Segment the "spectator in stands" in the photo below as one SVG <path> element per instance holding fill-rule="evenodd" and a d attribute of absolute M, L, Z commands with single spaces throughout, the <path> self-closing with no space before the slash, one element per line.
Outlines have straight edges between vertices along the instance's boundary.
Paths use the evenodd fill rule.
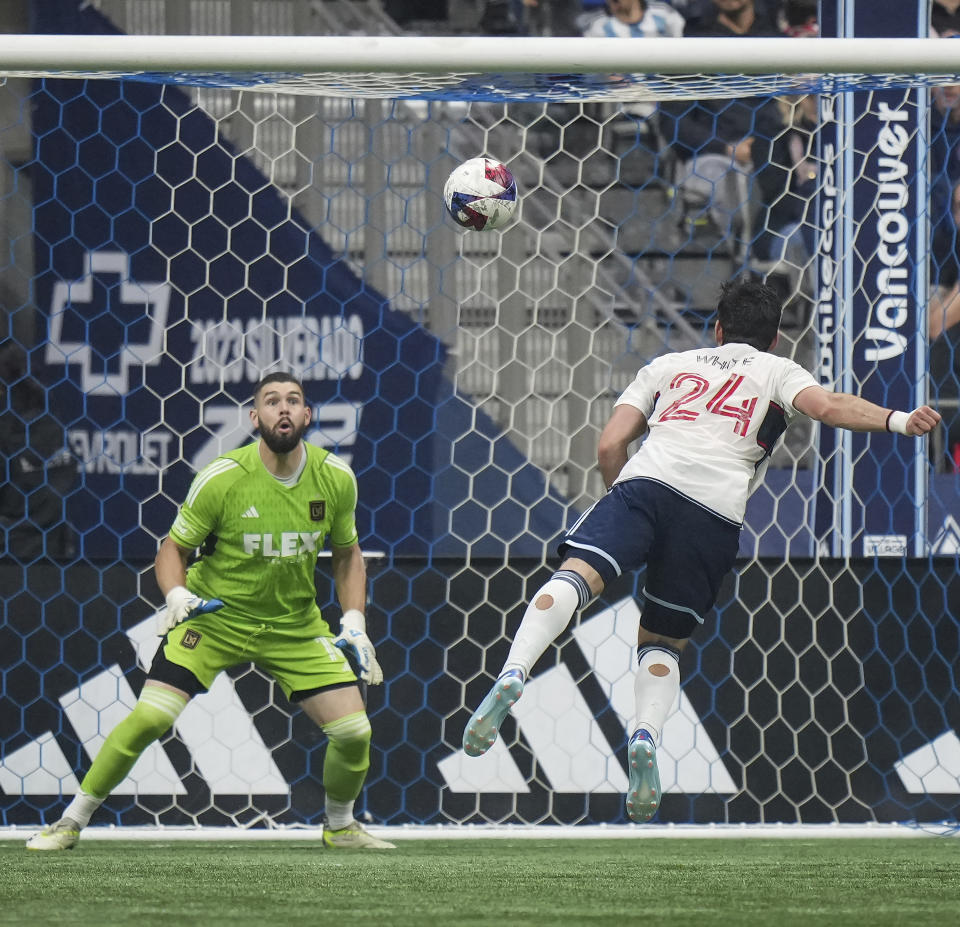
<path fill-rule="evenodd" d="M 482 11 L 479 25 L 481 32 L 487 35 L 519 35 L 526 34 L 526 18 L 522 0 L 485 0 Z"/>
<path fill-rule="evenodd" d="M 752 0 L 711 0 L 712 9 L 708 8 L 706 14 L 698 21 L 688 24 L 685 34 L 701 36 L 774 36 L 782 34 L 774 17 L 763 3 L 757 3 Z"/>
<path fill-rule="evenodd" d="M 660 0 L 606 0 L 606 13 L 589 20 L 583 35 L 592 38 L 614 38 L 683 37 L 684 20 L 676 10 Z M 622 155 L 645 151 L 649 156 L 659 148 L 659 134 L 654 119 L 657 109 L 654 103 L 647 101 L 625 102 L 618 109 L 626 119 L 615 121 L 611 126 L 614 137 L 627 137 L 627 152 L 621 151 L 615 141 L 611 148 L 621 159 L 621 180 L 627 172 Z"/>
<path fill-rule="evenodd" d="M 931 341 L 929 359 L 930 392 L 945 409 L 953 407 L 953 415 L 944 414 L 947 430 L 946 456 L 953 471 L 960 472 L 960 413 L 956 412 L 960 391 L 960 296 L 960 182 L 952 186 L 951 197 L 952 214 L 949 228 L 943 223 L 934 236 L 931 252 L 931 296 L 928 307 L 928 328 Z"/>
<path fill-rule="evenodd" d="M 818 101 L 815 95 L 779 99 L 786 129 L 773 141 L 771 163 L 781 174 L 779 192 L 768 205 L 762 233 L 757 241 L 756 255 L 765 260 L 784 260 L 798 268 L 803 268 L 816 249 L 815 199 L 820 173 L 817 155 Z"/>
<path fill-rule="evenodd" d="M 66 448 L 64 427 L 47 409 L 45 391 L 41 383 L 30 374 L 27 354 L 16 341 L 9 340 L 0 345 L 0 452 L 6 464 L 0 484 L 0 553 L 27 563 L 41 557 L 69 560 L 75 553 L 75 536 L 64 515 L 64 498 L 77 482 L 76 462 Z"/>
<path fill-rule="evenodd" d="M 435 0 L 384 0 L 384 11 L 399 25 L 406 25 L 412 23 L 432 21 L 444 21 L 448 19 L 449 13 L 446 3 Z"/>
<path fill-rule="evenodd" d="M 931 340 L 935 339 L 960 321 L 960 183 L 955 183 L 951 192 L 951 219 L 949 227 L 944 223 L 935 231 L 931 251 L 931 279 L 933 296 L 928 312 L 929 332 Z"/>
<path fill-rule="evenodd" d="M 931 35 L 948 38 L 960 35 L 960 0 L 933 0 L 931 7 Z"/>
<path fill-rule="evenodd" d="M 931 93 L 929 155 L 930 177 L 930 224 L 935 239 L 940 227 L 945 228 L 948 235 L 953 234 L 953 223 L 950 204 L 950 193 L 954 183 L 960 180 L 960 84 L 934 86 Z"/>
<path fill-rule="evenodd" d="M 659 36 L 680 37 L 684 32 L 684 19 L 672 6 L 660 0 L 606 0 L 607 14 L 591 20 L 583 34 L 588 37 L 619 37 L 623 38 Z"/>
<path fill-rule="evenodd" d="M 814 222 L 815 197 L 820 173 L 817 155 L 818 99 L 814 94 L 779 98 L 778 102 L 785 126 L 784 131 L 773 141 L 771 161 L 773 165 L 782 171 L 782 179 L 773 198 L 769 202 L 755 253 L 763 260 L 785 261 L 797 269 L 805 268 L 816 247 L 816 232 Z M 795 38 L 815 37 L 819 34 L 818 17 L 818 0 L 784 0 L 776 17 L 783 36 Z"/>
<path fill-rule="evenodd" d="M 818 9 L 818 0 L 784 0 L 778 14 L 778 25 L 784 36 L 798 38 L 815 37 L 819 36 Z"/>
<path fill-rule="evenodd" d="M 819 123 L 818 100 L 815 95 L 782 98 L 778 101 L 786 128 L 773 142 L 772 163 L 783 171 L 779 192 L 769 204 L 756 252 L 763 260 L 784 261 L 799 271 L 806 266 L 816 247 L 816 232 L 814 222 L 815 197 L 820 175 L 816 135 Z M 792 38 L 806 38 L 819 36 L 819 0 L 783 0 L 777 15 L 778 26 L 784 36 Z"/>
<path fill-rule="evenodd" d="M 700 22 L 714 14 L 714 8 L 711 0 L 667 0 L 683 17 L 688 25 L 694 27 Z M 782 4 L 781 0 L 754 0 L 754 6 L 759 10 L 769 13 L 776 13 Z M 810 0 L 816 5 L 820 0 Z"/>
<path fill-rule="evenodd" d="M 532 35 L 566 37 L 579 36 L 582 31 L 577 21 L 585 14 L 584 4 L 579 0 L 522 0 L 528 33 Z"/>
<path fill-rule="evenodd" d="M 677 160 L 674 182 L 684 208 L 706 212 L 727 240 L 738 242 L 739 257 L 746 257 L 754 237 L 758 218 L 783 191 L 783 172 L 771 164 L 772 144 L 785 128 L 778 104 L 774 99 L 742 97 L 731 99 L 713 99 L 697 102 L 674 100 L 660 105 L 660 128 L 662 136 Z M 773 18 L 750 0 L 711 0 L 713 9 L 705 19 L 685 29 L 685 35 L 708 36 L 776 36 L 780 33 Z"/>
<path fill-rule="evenodd" d="M 707 11 L 711 6 L 710 0 L 667 0 L 672 7 L 679 12 L 684 19 L 688 27 L 700 21 L 705 16 Z"/>

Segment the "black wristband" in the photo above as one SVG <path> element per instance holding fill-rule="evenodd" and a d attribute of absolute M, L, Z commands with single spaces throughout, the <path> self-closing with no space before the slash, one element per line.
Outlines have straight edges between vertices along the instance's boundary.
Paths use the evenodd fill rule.
<path fill-rule="evenodd" d="M 885 423 L 885 430 L 890 433 L 890 420 L 893 415 L 895 410 L 891 410 L 888 414 Z"/>

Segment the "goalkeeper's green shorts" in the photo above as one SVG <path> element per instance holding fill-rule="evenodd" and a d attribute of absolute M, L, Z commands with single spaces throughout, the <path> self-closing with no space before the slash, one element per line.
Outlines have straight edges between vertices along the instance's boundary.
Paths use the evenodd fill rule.
<path fill-rule="evenodd" d="M 169 632 L 151 667 L 150 678 L 189 690 L 181 675 L 175 672 L 176 667 L 186 668 L 205 689 L 209 689 L 220 672 L 235 666 L 252 663 L 275 679 L 288 699 L 296 700 L 296 694 L 329 687 L 356 683 L 356 678 L 340 648 L 333 645 L 334 638 L 325 622 L 310 620 L 304 628 L 226 621 L 218 612 L 198 616 L 182 623 Z M 176 665 L 165 670 L 165 664 Z"/>

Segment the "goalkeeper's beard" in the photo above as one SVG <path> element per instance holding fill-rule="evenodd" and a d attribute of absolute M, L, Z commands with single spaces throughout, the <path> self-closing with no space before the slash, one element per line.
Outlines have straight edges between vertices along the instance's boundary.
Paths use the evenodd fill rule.
<path fill-rule="evenodd" d="M 278 455 L 284 455 L 293 451 L 299 444 L 306 430 L 306 425 L 299 427 L 293 427 L 289 433 L 280 433 L 277 428 L 271 429 L 261 428 L 261 438 L 271 452 Z"/>

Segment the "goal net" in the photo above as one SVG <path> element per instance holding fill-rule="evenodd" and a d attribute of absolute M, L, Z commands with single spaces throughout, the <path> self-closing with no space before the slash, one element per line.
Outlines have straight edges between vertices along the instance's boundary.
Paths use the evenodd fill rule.
<path fill-rule="evenodd" d="M 683 690 L 661 749 L 662 822 L 932 822 L 954 817 L 960 778 L 958 655 L 958 331 L 947 323 L 957 272 L 945 117 L 960 81 L 953 42 L 761 41 L 745 56 L 737 41 L 530 40 L 525 52 L 505 40 L 155 36 L 113 33 L 158 31 L 145 4 L 117 23 L 86 3 L 49 35 L 0 38 L 0 193 L 5 315 L 3 441 L 8 472 L 0 491 L 3 680 L 0 717 L 0 823 L 31 826 L 61 808 L 111 729 L 132 706 L 157 646 L 152 558 L 198 468 L 251 438 L 245 404 L 263 372 L 289 368 L 303 378 L 315 418 L 309 438 L 350 460 L 360 483 L 359 529 L 370 572 L 368 623 L 387 682 L 369 693 L 374 755 L 360 807 L 379 823 L 624 823 L 625 743 L 633 722 L 633 657 L 643 577 L 625 577 L 587 608 L 541 660 L 494 749 L 478 760 L 459 752 L 463 726 L 500 668 L 528 597 L 553 570 L 560 533 L 603 491 L 595 463 L 596 438 L 620 390 L 656 354 L 709 344 L 719 283 L 752 272 L 779 288 L 786 304 L 780 350 L 816 372 L 823 383 L 905 409 L 929 400 L 946 425 L 929 443 L 823 433 L 799 423 L 788 432 L 747 512 L 737 576 L 682 658 Z M 306 826 L 320 823 L 322 738 L 259 670 L 240 666 L 195 700 L 111 797 L 93 823 Z M 522 191 L 517 221 L 502 233 L 461 232 L 443 212 L 442 183 L 456 163 L 483 153 L 507 163 Z M 751 163 L 733 159 L 726 123 L 750 127 Z M 297 3 L 270 6 L 274 31 L 296 33 Z M 323 559 L 319 602 L 335 627 L 339 614 Z"/>

